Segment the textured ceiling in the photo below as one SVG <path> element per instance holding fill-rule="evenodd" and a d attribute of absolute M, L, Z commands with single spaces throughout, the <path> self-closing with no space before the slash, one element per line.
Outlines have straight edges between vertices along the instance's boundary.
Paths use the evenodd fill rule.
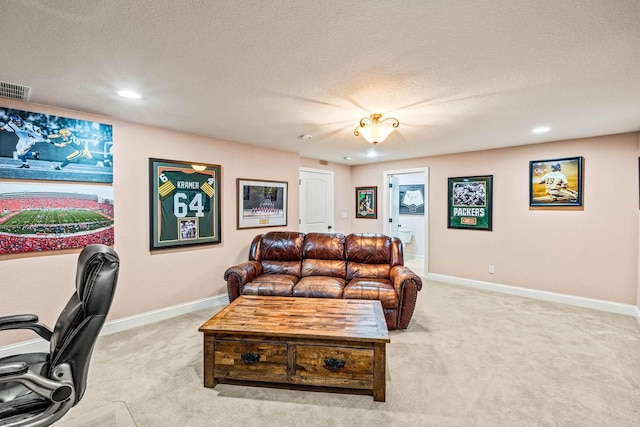
<path fill-rule="evenodd" d="M 503 0 L 469 1 L 441 0 L 394 1 L 294 0 L 271 1 L 221 0 L 216 1 L 136 0 L 3 0 L 0 16 L 1 45 L 0 79 L 32 87 L 30 101 L 206 136 L 297 152 L 303 156 L 347 164 L 368 163 L 640 130 L 640 0 Z M 363 155 L 372 145 L 352 134 L 360 118 L 376 112 L 399 118 L 400 128 L 376 148 L 381 156 L 373 160 Z M 127 88 L 144 94 L 141 100 L 120 99 L 114 91 Z M 532 127 L 550 125 L 551 133 L 532 135 Z M 302 133 L 314 136 L 310 141 L 298 138 Z"/>

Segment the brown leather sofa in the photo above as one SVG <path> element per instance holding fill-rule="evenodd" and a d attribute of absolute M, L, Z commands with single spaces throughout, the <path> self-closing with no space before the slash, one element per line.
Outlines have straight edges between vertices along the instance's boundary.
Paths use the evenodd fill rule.
<path fill-rule="evenodd" d="M 421 278 L 404 266 L 402 243 L 398 238 L 377 234 L 356 234 L 322 233 L 271 232 L 254 237 L 250 247 L 248 262 L 228 268 L 224 274 L 230 302 L 242 295 L 286 296 L 323 298 L 380 299 L 389 329 L 406 329 L 413 314 L 418 292 L 422 287 Z"/>

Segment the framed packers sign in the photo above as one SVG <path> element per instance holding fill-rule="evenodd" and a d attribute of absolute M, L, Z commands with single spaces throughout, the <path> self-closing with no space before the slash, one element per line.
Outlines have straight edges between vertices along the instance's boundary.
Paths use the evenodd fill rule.
<path fill-rule="evenodd" d="M 448 228 L 471 229 L 492 231 L 493 175 L 479 176 L 448 178 Z"/>
<path fill-rule="evenodd" d="M 221 166 L 216 165 L 149 158 L 150 176 L 150 250 L 201 244 L 216 244 L 221 242 L 220 187 Z"/>

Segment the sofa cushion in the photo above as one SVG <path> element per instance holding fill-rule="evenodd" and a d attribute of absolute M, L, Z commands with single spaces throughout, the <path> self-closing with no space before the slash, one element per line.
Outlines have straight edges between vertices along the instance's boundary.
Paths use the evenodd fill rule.
<path fill-rule="evenodd" d="M 351 234 L 346 237 L 345 246 L 345 254 L 347 261 L 353 261 L 363 263 L 383 264 L 385 263 L 393 267 L 397 265 L 404 265 L 401 240 L 396 237 L 391 237 L 380 234 Z"/>
<path fill-rule="evenodd" d="M 270 232 L 263 235 L 259 247 L 259 257 L 258 261 L 267 260 L 292 261 L 298 261 L 302 260 L 302 253 L 304 233 L 282 232 Z"/>
<path fill-rule="evenodd" d="M 307 233 L 304 239 L 303 254 L 303 258 L 309 258 L 339 260 L 345 260 L 345 236 L 339 233 Z"/>
<path fill-rule="evenodd" d="M 346 278 L 349 281 L 360 278 L 383 279 L 387 280 L 390 279 L 390 268 L 389 264 L 368 264 L 364 263 L 348 262 Z"/>
<path fill-rule="evenodd" d="M 343 298 L 348 299 L 380 300 L 383 308 L 385 309 L 398 308 L 398 296 L 392 283 L 390 280 L 380 279 L 357 278 L 350 281 L 343 291 Z"/>
<path fill-rule="evenodd" d="M 344 260 L 334 260 L 312 259 L 304 259 L 302 263 L 301 277 L 314 276 L 327 276 L 336 277 L 344 279 L 346 276 L 346 264 Z"/>
<path fill-rule="evenodd" d="M 302 276 L 301 275 L 301 261 L 288 261 L 266 260 L 261 261 L 263 274 L 279 274 L 290 275 L 298 277 Z"/>
<path fill-rule="evenodd" d="M 371 264 L 389 264 L 391 255 L 391 239 L 387 236 L 376 234 L 350 234 L 346 239 L 345 252 L 347 261 Z"/>
<path fill-rule="evenodd" d="M 244 285 L 243 290 L 243 294 L 248 295 L 273 296 L 292 296 L 293 287 L 298 280 L 298 277 L 294 275 L 280 274 L 264 274 L 259 276 L 252 281 Z"/>
<path fill-rule="evenodd" d="M 263 265 L 263 274 L 287 274 L 301 277 L 302 252 L 304 237 L 304 233 L 288 232 L 270 232 L 263 235 L 253 250 L 253 257 Z"/>
<path fill-rule="evenodd" d="M 293 297 L 328 298 L 342 298 L 344 289 L 346 282 L 343 278 L 332 277 L 328 276 L 308 276 L 300 279 L 300 281 L 293 287 Z"/>
<path fill-rule="evenodd" d="M 326 276 L 346 278 L 346 267 L 344 246 L 345 242 L 345 236 L 339 233 L 310 233 L 305 236 L 303 250 L 302 273 L 302 277 L 311 276 Z"/>

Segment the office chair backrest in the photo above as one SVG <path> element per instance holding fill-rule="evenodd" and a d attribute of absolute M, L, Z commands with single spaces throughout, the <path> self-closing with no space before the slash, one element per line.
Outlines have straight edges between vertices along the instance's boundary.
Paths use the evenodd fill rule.
<path fill-rule="evenodd" d="M 99 244 L 93 244 L 84 248 L 79 257 L 76 276 L 76 291 L 72 296 L 57 320 L 50 343 L 50 355 L 49 376 L 57 365 L 67 362 L 71 367 L 76 390 L 75 403 L 81 399 L 86 388 L 87 376 L 91 354 L 112 302 L 118 277 L 119 265 L 119 258 L 115 251 L 107 246 Z"/>

